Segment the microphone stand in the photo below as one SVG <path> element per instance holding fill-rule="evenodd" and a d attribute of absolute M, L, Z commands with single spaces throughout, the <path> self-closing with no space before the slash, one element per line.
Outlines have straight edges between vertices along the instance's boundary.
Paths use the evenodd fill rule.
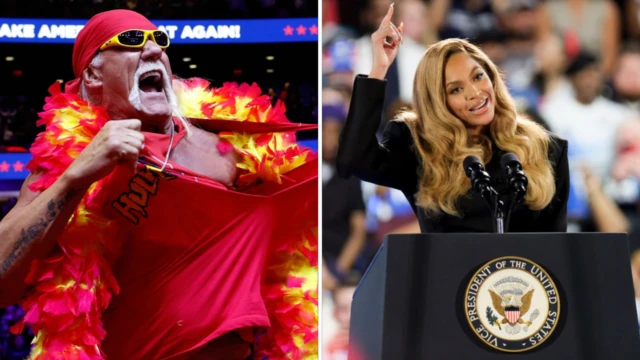
<path fill-rule="evenodd" d="M 463 162 L 463 166 L 466 176 L 471 180 L 471 188 L 481 195 L 485 200 L 491 212 L 493 223 L 493 231 L 497 233 L 504 233 L 504 202 L 499 199 L 499 194 L 491 185 L 491 178 L 478 158 L 470 155 L 465 158 Z"/>
<path fill-rule="evenodd" d="M 517 204 L 521 202 L 525 195 L 523 191 L 519 189 L 517 189 L 513 198 L 514 199 L 511 199 L 509 207 L 507 212 L 506 225 L 507 230 L 510 224 L 510 220 L 511 214 L 517 205 Z"/>
<path fill-rule="evenodd" d="M 486 200 L 489 207 L 492 215 L 493 225 L 493 231 L 497 233 L 504 233 L 504 202 L 501 200 L 499 200 L 499 195 L 491 186 L 487 186 L 482 189 L 481 193 L 482 197 Z"/>
<path fill-rule="evenodd" d="M 504 233 L 504 203 L 502 200 L 498 200 L 497 194 L 496 196 L 496 207 L 495 214 L 496 232 L 499 233 Z M 508 219 L 507 221 L 507 227 L 508 225 Z M 509 214 L 508 216 L 507 214 L 507 220 L 508 218 Z"/>

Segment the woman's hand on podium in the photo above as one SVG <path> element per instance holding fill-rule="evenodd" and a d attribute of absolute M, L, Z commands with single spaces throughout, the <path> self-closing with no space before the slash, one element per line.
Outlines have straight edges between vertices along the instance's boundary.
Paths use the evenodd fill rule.
<path fill-rule="evenodd" d="M 391 64 L 395 60 L 400 44 L 402 43 L 403 23 L 396 27 L 391 21 L 394 11 L 394 4 L 392 3 L 382 21 L 378 30 L 373 33 L 371 37 L 372 41 L 373 63 L 369 77 L 382 80 L 385 78 L 387 71 Z"/>

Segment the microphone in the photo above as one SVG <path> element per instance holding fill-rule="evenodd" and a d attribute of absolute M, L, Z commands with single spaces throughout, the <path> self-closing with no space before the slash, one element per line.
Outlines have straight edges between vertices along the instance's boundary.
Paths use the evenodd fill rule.
<path fill-rule="evenodd" d="M 473 190 L 481 194 L 486 201 L 492 213 L 492 217 L 494 221 L 494 231 L 501 233 L 503 232 L 503 206 L 502 201 L 499 200 L 497 192 L 492 188 L 490 175 L 486 171 L 481 161 L 477 157 L 470 155 L 463 160 L 463 166 L 466 176 L 470 179 Z"/>
<path fill-rule="evenodd" d="M 491 179 L 489 175 L 486 171 L 481 161 L 477 157 L 470 155 L 464 159 L 463 163 L 463 167 L 465 171 L 466 176 L 470 179 L 473 190 L 479 193 L 485 197 L 487 195 L 491 195 L 494 191 L 491 186 Z"/>
<path fill-rule="evenodd" d="M 508 188 L 514 192 L 514 198 L 511 202 L 507 212 L 506 225 L 508 230 L 511 214 L 516 205 L 525 197 L 528 184 L 528 180 L 523 171 L 522 165 L 518 157 L 512 153 L 507 153 L 501 157 L 501 166 L 508 180 Z"/>
<path fill-rule="evenodd" d="M 528 180 L 523 171 L 522 165 L 518 157 L 513 153 L 507 153 L 501 157 L 501 165 L 508 180 L 508 187 L 515 192 L 515 197 L 514 201 L 517 202 L 521 201 L 525 196 L 528 184 Z"/>

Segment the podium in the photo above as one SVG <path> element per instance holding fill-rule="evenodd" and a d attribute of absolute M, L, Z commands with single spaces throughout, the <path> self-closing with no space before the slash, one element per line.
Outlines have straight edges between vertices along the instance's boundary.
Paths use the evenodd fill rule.
<path fill-rule="evenodd" d="M 484 234 L 463 234 L 388 235 L 355 292 L 352 304 L 350 332 L 349 360 L 460 359 L 484 360 L 509 358 L 527 360 L 557 359 L 604 360 L 640 359 L 640 335 L 634 297 L 627 238 L 626 234 L 592 233 L 526 233 Z M 509 272 L 498 273 L 500 258 L 513 258 L 533 262 L 536 266 L 526 265 L 531 274 L 542 268 L 553 282 L 545 282 L 541 271 L 532 277 L 506 276 Z M 481 276 L 489 262 L 494 264 L 492 281 Z M 532 306 L 530 298 L 523 295 L 536 285 L 535 296 L 541 296 Z M 535 306 L 541 316 L 527 324 L 535 315 L 522 315 L 516 311 L 518 305 L 521 311 L 531 313 Z M 511 342 L 489 337 L 483 339 L 488 329 L 499 337 L 512 337 Z M 489 301 L 489 289 L 503 297 L 497 303 Z M 506 334 L 505 329 L 517 329 L 519 334 Z M 552 310 L 558 310 L 557 318 L 551 318 Z M 510 295 L 513 289 L 521 295 L 514 297 Z M 489 307 L 496 323 L 490 321 Z M 555 295 L 559 299 L 557 304 L 552 304 Z M 482 303 L 482 308 L 472 309 L 477 304 Z M 534 278 L 543 280 L 538 286 Z M 505 314 L 501 321 L 498 312 Z M 476 298 L 473 294 L 481 288 Z M 513 350 L 506 353 L 508 345 Z"/>

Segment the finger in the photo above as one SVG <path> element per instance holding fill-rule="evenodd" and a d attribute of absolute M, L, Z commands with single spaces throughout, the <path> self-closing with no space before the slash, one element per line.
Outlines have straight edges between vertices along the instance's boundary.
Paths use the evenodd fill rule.
<path fill-rule="evenodd" d="M 372 40 L 375 44 L 379 41 L 383 41 L 391 37 L 397 37 L 397 40 L 400 41 L 402 37 L 400 32 L 394 24 L 390 22 L 390 23 L 381 27 L 375 32 L 372 35 Z"/>
<path fill-rule="evenodd" d="M 117 125 L 128 129 L 140 131 L 141 129 L 141 121 L 137 119 L 130 119 L 126 120 L 117 120 Z"/>
<path fill-rule="evenodd" d="M 119 154 L 120 158 L 119 162 L 124 163 L 129 165 L 134 172 L 136 172 L 137 161 L 139 154 L 139 149 L 126 143 L 123 143 L 120 150 Z"/>
<path fill-rule="evenodd" d="M 372 34 L 372 43 L 377 44 L 384 41 L 387 36 L 387 34 L 389 26 L 388 25 L 378 29 L 377 31 Z"/>
<path fill-rule="evenodd" d="M 139 153 L 139 149 L 136 147 L 127 143 L 122 143 L 120 146 L 119 150 L 117 152 L 119 160 L 136 159 L 138 158 Z"/>
<path fill-rule="evenodd" d="M 387 13 L 383 19 L 381 23 L 381 27 L 385 25 L 388 25 L 390 22 L 394 12 L 394 3 L 392 3 L 389 8 Z"/>
<path fill-rule="evenodd" d="M 402 35 L 398 28 L 392 23 L 390 23 L 390 27 L 392 30 L 393 31 L 392 34 L 395 35 L 394 40 L 399 43 L 403 42 L 402 41 Z"/>
<path fill-rule="evenodd" d="M 129 135 L 124 135 L 123 139 L 122 140 L 124 143 L 134 147 L 139 150 L 143 148 L 144 142 L 138 137 L 133 136 Z"/>
<path fill-rule="evenodd" d="M 397 28 L 401 36 L 403 35 L 404 29 L 404 24 L 402 21 L 401 24 L 397 27 L 399 28 Z"/>
<path fill-rule="evenodd" d="M 145 139 L 144 134 L 141 133 L 141 132 L 129 129 L 123 129 L 122 135 L 122 139 L 124 140 L 131 139 L 136 139 L 135 144 L 139 143 L 138 148 L 142 148 L 140 146 L 144 144 Z"/>
<path fill-rule="evenodd" d="M 395 32 L 391 32 L 391 33 L 387 35 L 383 41 L 383 46 L 386 48 L 394 48 L 400 44 L 402 43 L 402 38 L 398 36 Z"/>
<path fill-rule="evenodd" d="M 373 39 L 374 42 L 384 42 L 388 45 L 392 45 L 395 43 L 399 43 L 402 41 L 402 37 L 399 31 L 393 23 L 389 23 L 389 24 L 381 28 L 374 34 Z"/>

